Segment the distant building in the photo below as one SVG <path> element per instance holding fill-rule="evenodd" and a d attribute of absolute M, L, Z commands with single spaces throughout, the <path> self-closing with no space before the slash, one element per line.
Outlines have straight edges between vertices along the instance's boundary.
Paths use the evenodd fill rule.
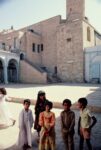
<path fill-rule="evenodd" d="M 18 30 L 14 30 L 12 27 L 10 30 L 0 32 L 0 49 L 1 47 L 0 56 L 0 82 L 4 82 L 7 83 L 11 82 L 30 83 L 37 83 L 58 82 L 101 82 L 101 61 L 91 61 L 92 54 L 88 51 L 93 51 L 95 56 L 101 50 L 100 46 L 98 52 L 96 47 L 101 44 L 101 36 L 89 22 L 87 17 L 85 17 L 85 0 L 67 0 L 66 7 L 66 20 L 61 19 L 61 16 L 56 16 L 40 22 Z M 10 65 L 6 58 L 10 57 L 12 56 Z M 99 76 L 97 73 L 97 69 L 100 65 L 99 72 Z M 89 46 L 90 48 L 91 50 L 89 50 Z M 91 70 L 93 70 L 93 74 Z M 4 79 L 3 77 L 4 74 Z M 89 53 L 89 57 L 88 54 Z"/>

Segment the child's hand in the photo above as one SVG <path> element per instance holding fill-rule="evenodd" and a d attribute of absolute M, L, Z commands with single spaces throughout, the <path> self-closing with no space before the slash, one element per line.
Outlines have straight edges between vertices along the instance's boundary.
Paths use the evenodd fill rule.
<path fill-rule="evenodd" d="M 45 131 L 44 135 L 45 133 L 45 136 L 47 136 L 49 135 L 49 131 Z"/>
<path fill-rule="evenodd" d="M 69 132 L 68 129 L 64 128 L 62 130 L 63 133 L 68 133 Z"/>
<path fill-rule="evenodd" d="M 90 125 L 89 130 L 91 132 L 92 127 Z"/>

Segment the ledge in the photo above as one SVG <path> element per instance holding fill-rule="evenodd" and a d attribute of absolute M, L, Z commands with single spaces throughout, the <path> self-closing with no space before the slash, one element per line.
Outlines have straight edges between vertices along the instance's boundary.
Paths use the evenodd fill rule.
<path fill-rule="evenodd" d="M 9 98 L 8 102 L 19 103 L 23 103 L 23 100 L 27 98 L 21 98 L 9 97 Z M 88 105 L 88 108 L 93 112 L 97 113 L 101 113 L 101 107 L 97 106 Z M 62 108 L 62 103 L 58 102 L 53 102 L 53 107 L 58 109 L 62 109 L 63 107 Z M 71 108 L 73 110 L 79 110 L 77 107 L 77 103 L 74 103 Z M 36 100 L 29 99 L 31 100 L 31 105 L 35 105 L 36 101 Z"/>

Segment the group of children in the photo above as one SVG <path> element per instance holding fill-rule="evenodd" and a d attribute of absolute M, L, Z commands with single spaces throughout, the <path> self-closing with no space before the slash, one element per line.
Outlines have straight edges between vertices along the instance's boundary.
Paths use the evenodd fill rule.
<path fill-rule="evenodd" d="M 33 122 L 34 124 L 34 129 L 37 130 L 39 138 L 39 150 L 56 150 L 55 136 L 55 115 L 51 110 L 53 106 L 53 103 L 50 101 L 46 99 L 44 91 L 39 91 L 35 107 L 35 121 L 34 123 L 32 111 L 29 109 L 30 105 L 30 100 L 28 99 L 24 100 L 24 107 L 19 116 L 19 135 L 17 145 L 23 147 L 24 150 L 25 150 L 28 148 L 32 147 L 32 139 L 31 130 L 33 126 Z M 79 148 L 79 150 L 83 150 L 83 145 L 85 139 L 89 150 L 92 150 L 92 146 L 90 142 L 90 136 L 92 127 L 94 126 L 96 122 L 96 118 L 93 116 L 91 114 L 87 107 L 87 99 L 85 98 L 80 98 L 78 101 L 78 106 L 80 110 L 80 115 L 78 123 L 78 133 L 80 137 Z M 61 131 L 65 146 L 65 149 L 68 150 L 74 150 L 74 137 L 75 129 L 74 131 L 75 123 L 75 113 L 70 109 L 72 104 L 71 105 L 71 101 L 69 99 L 65 99 L 62 104 L 63 104 L 63 110 L 60 115 L 61 125 Z M 1 89 L 0 91 L 1 93 Z"/>

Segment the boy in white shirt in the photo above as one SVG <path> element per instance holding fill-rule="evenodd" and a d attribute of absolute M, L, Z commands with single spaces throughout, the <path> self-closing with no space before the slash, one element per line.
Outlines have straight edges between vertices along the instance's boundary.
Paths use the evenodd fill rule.
<path fill-rule="evenodd" d="M 80 110 L 80 115 L 78 125 L 78 133 L 80 137 L 79 150 L 83 150 L 83 146 L 84 140 L 86 140 L 87 146 L 89 150 L 92 150 L 92 146 L 90 140 L 91 132 L 91 128 L 95 125 L 97 121 L 95 117 L 91 115 L 91 114 L 88 108 L 87 107 L 87 103 L 88 103 L 86 98 L 80 98 L 78 101 L 78 106 Z"/>

